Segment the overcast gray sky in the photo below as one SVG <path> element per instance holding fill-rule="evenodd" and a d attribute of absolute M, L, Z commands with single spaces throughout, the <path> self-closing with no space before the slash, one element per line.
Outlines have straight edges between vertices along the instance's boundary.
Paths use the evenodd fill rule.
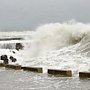
<path fill-rule="evenodd" d="M 86 22 L 90 22 L 90 0 L 0 0 L 0 28 L 14 27 L 18 28 L 19 27 L 27 27 L 34 28 L 41 24 L 50 23 L 60 22 L 67 21 L 73 19 L 78 20 L 76 21 Z"/>

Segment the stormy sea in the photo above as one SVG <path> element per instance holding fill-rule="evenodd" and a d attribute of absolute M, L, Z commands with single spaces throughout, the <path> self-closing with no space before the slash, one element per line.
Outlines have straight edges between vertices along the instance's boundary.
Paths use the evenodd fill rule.
<path fill-rule="evenodd" d="M 8 59 L 8 63 L 11 64 L 18 64 L 24 66 L 38 67 L 42 67 L 43 69 L 43 73 L 41 74 L 37 74 L 37 73 L 21 71 L 9 70 L 5 70 L 4 68 L 0 68 L 0 90 L 90 90 L 90 79 L 79 79 L 78 74 L 80 72 L 90 72 L 90 24 L 86 24 L 77 22 L 71 23 L 73 22 L 68 22 L 66 23 L 51 23 L 39 26 L 36 30 L 30 31 L 24 31 L 20 32 L 16 31 L 10 32 L 0 32 L 0 57 L 2 57 L 4 55 L 6 55 Z M 47 74 L 47 69 L 53 69 L 68 70 L 72 70 L 72 77 L 53 77 L 55 76 L 49 77 Z M 4 61 L 0 58 L 1 59 L 0 62 L 2 62 Z M 13 58 L 14 58 L 14 60 L 10 59 Z"/>

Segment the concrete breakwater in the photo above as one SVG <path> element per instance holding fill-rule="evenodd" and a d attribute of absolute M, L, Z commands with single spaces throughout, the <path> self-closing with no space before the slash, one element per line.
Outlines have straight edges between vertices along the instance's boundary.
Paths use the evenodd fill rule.
<path fill-rule="evenodd" d="M 8 64 L 0 63 L 0 67 L 5 67 L 6 69 L 10 69 L 21 70 L 21 69 L 25 71 L 30 71 L 39 73 L 43 73 L 43 69 L 40 67 L 22 67 L 21 65 L 15 64 L 17 65 Z"/>
<path fill-rule="evenodd" d="M 21 70 L 21 65 L 14 65 L 6 64 L 5 67 L 6 68 L 10 69 Z"/>
<path fill-rule="evenodd" d="M 43 69 L 40 67 L 22 67 L 20 68 L 26 71 L 30 71 L 34 72 L 43 73 Z"/>
<path fill-rule="evenodd" d="M 70 70 L 62 70 L 52 69 L 48 69 L 48 74 L 54 75 L 57 76 L 63 76 L 72 77 L 72 71 Z"/>
<path fill-rule="evenodd" d="M 0 63 L 0 67 L 6 67 L 4 68 L 8 69 L 21 70 L 28 71 L 32 72 L 43 73 L 43 68 L 41 67 L 22 67 L 22 66 L 17 64 L 15 65 L 8 64 Z M 62 70 L 52 69 L 48 69 L 47 71 L 48 75 L 52 76 L 53 74 L 53 76 L 64 77 L 72 77 L 72 71 L 70 70 Z M 90 78 L 90 72 L 79 72 L 79 78 Z"/>
<path fill-rule="evenodd" d="M 90 72 L 79 72 L 79 77 L 82 78 L 90 78 Z"/>
<path fill-rule="evenodd" d="M 4 41 L 13 40 L 23 40 L 23 38 L 18 38 L 14 37 L 16 38 L 13 38 L 9 37 L 11 38 L 8 37 L 6 38 L 0 38 L 0 41 Z"/>
<path fill-rule="evenodd" d="M 20 37 L 8 37 L 4 38 L 6 37 L 2 38 L 1 36 L 0 41 L 0 48 L 7 49 L 17 49 L 15 50 L 23 49 L 23 45 L 22 45 L 21 41 L 25 40 L 24 39 Z"/>

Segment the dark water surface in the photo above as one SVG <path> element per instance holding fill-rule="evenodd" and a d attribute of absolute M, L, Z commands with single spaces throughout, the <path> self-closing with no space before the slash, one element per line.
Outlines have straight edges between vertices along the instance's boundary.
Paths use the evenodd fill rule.
<path fill-rule="evenodd" d="M 30 72 L 22 71 L 9 70 L 5 70 L 3 67 L 1 70 L 0 68 L 0 90 L 90 90 L 90 79 L 84 79 L 82 80 L 77 77 L 68 78 L 62 77 L 50 77 L 46 74 L 39 74 Z"/>

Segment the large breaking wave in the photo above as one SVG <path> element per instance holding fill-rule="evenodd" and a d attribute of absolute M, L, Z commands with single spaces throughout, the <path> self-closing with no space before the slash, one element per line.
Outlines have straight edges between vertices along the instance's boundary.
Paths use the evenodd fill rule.
<path fill-rule="evenodd" d="M 41 66 L 46 70 L 48 68 L 65 69 L 69 69 L 73 70 L 74 76 L 76 72 L 77 74 L 79 70 L 80 71 L 90 71 L 90 24 L 86 24 L 74 22 L 69 22 L 67 23 L 52 23 L 43 25 L 38 27 L 33 33 L 29 32 L 27 32 L 32 34 L 28 35 L 30 34 L 22 35 L 26 33 L 24 32 L 23 32 L 19 35 L 18 36 L 22 36 L 24 39 L 24 41 L 27 40 L 29 40 L 29 42 L 27 41 L 28 42 L 23 42 L 24 48 L 23 50 L 17 51 L 14 55 L 17 59 L 18 60 L 17 63 L 18 63 L 25 66 Z M 15 35 L 17 36 L 16 34 Z"/>
<path fill-rule="evenodd" d="M 80 47 L 82 47 L 83 43 L 85 46 L 85 42 L 89 44 L 90 36 L 90 24 L 76 23 L 67 23 L 59 24 L 61 23 L 57 23 L 53 24 L 47 24 L 39 27 L 36 31 L 33 37 L 33 42 L 31 43 L 31 47 L 30 52 L 31 50 L 31 57 L 33 53 L 34 56 L 36 56 L 47 50 L 58 50 L 64 47 L 66 47 L 77 44 L 81 44 L 82 45 L 78 48 L 80 48 L 81 51 L 81 48 Z"/>

